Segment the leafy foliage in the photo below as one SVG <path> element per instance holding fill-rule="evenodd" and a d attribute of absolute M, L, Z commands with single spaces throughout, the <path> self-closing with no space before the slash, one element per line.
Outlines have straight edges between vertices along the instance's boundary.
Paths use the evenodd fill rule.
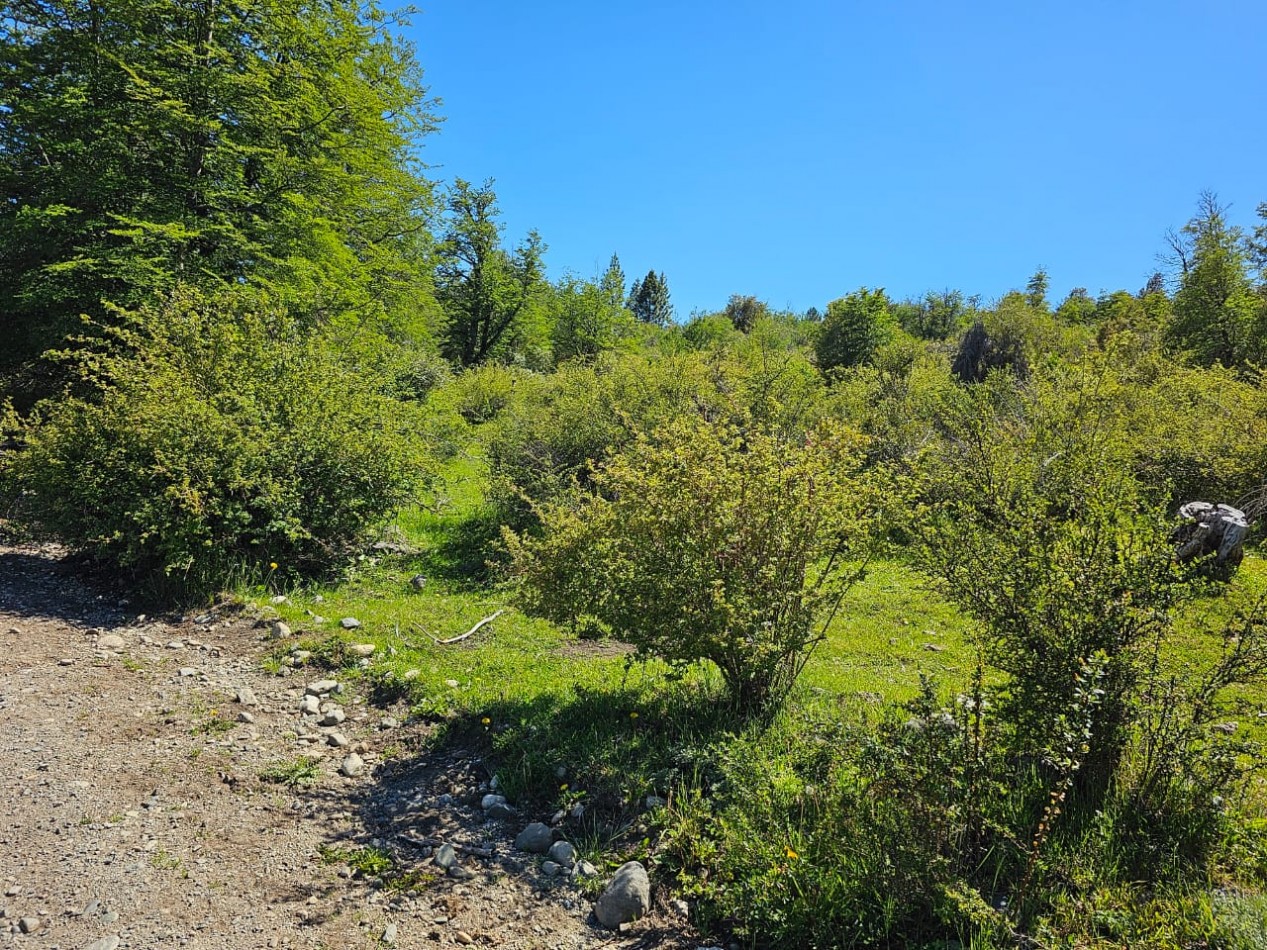
<path fill-rule="evenodd" d="M 416 411 L 383 395 L 325 341 L 307 333 L 286 313 L 252 301 L 177 294 L 162 304 L 119 315 L 104 344 L 78 362 L 93 398 L 70 398 L 42 407 L 40 423 L 27 430 L 28 448 L 7 460 L 4 482 L 20 501 L 14 514 L 27 524 L 99 559 L 140 574 L 164 593 L 199 594 L 222 583 L 235 570 L 280 571 L 282 576 L 318 572 L 341 562 L 370 529 L 419 489 L 428 463 L 414 437 L 421 420 Z"/>
<path fill-rule="evenodd" d="M 863 289 L 830 303 L 819 334 L 816 350 L 819 367 L 824 371 L 855 366 L 869 361 L 890 333 L 893 320 L 884 290 Z"/>
<path fill-rule="evenodd" d="M 759 431 L 742 432 L 693 420 L 680 420 L 635 443 L 594 475 L 595 492 L 574 505 L 547 506 L 542 512 L 543 538 L 508 536 L 526 607 L 559 621 L 591 615 L 644 654 L 683 666 L 707 659 L 718 668 L 738 708 L 749 713 L 766 708 L 791 688 L 858 569 L 856 560 L 864 555 L 863 509 L 857 480 L 859 437 L 845 430 L 826 426 L 801 445 L 787 445 Z"/>
<path fill-rule="evenodd" d="M 211 287 L 245 281 L 269 285 L 275 298 L 320 323 L 336 319 L 406 325 L 427 311 L 426 271 L 417 239 L 431 190 L 413 166 L 414 138 L 435 124 L 410 48 L 393 37 L 392 18 L 373 4 L 338 0 L 318 6 L 282 0 L 226 5 L 177 0 L 56 0 L 9 5 L 0 35 L 0 89 L 6 105 L 0 140 L 0 304 L 8 345 L 0 356 L 0 371 L 31 359 L 76 331 L 81 312 L 105 319 L 104 302 L 130 307 L 182 283 Z M 51 385 L 46 379 L 23 396 L 28 402 Z"/>

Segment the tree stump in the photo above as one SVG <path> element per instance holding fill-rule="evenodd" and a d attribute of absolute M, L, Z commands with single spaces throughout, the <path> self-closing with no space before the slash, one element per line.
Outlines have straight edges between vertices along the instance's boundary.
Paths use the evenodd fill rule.
<path fill-rule="evenodd" d="M 1250 523 L 1244 512 L 1229 505 L 1195 501 L 1183 505 L 1178 513 L 1187 522 L 1176 531 L 1176 556 L 1180 562 L 1185 563 L 1213 555 L 1215 565 L 1234 567 L 1239 566 L 1243 557 L 1244 541 L 1249 531 Z"/>

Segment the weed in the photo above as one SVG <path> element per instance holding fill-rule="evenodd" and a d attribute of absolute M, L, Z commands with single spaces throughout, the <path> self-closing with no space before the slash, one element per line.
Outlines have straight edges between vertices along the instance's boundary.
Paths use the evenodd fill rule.
<path fill-rule="evenodd" d="M 292 787 L 312 784 L 318 778 L 320 773 L 318 761 L 306 756 L 300 756 L 288 762 L 279 762 L 267 768 L 260 772 L 260 778 L 265 781 Z"/>

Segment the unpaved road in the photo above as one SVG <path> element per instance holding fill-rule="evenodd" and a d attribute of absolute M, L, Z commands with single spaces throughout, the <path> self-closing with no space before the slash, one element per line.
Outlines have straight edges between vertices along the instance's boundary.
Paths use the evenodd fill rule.
<path fill-rule="evenodd" d="M 325 674 L 305 669 L 273 676 L 260 663 L 270 646 L 251 620 L 224 615 L 164 623 L 139 616 L 123 601 L 81 583 L 54 550 L 0 545 L 0 947 L 76 950 L 121 948 L 364 948 L 385 946 L 384 934 L 398 947 L 485 946 L 509 948 L 695 947 L 661 914 L 620 935 L 598 928 L 579 889 L 543 878 L 534 860 L 510 847 L 516 824 L 484 821 L 478 801 L 484 775 L 478 763 L 462 756 L 413 754 L 425 725 L 406 723 L 406 710 L 370 708 L 348 692 L 339 697 L 349 718 L 338 728 L 367 763 L 355 779 L 337 773 L 349 750 L 328 745 L 328 732 L 298 710 L 306 683 Z M 327 849 L 353 850 L 376 844 L 414 874 L 412 892 L 383 887 L 374 880 L 356 876 Z M 293 787 L 263 780 L 260 773 L 302 755 L 321 758 L 313 785 Z M 435 868 L 426 842 L 454 843 L 471 878 L 457 881 Z"/>

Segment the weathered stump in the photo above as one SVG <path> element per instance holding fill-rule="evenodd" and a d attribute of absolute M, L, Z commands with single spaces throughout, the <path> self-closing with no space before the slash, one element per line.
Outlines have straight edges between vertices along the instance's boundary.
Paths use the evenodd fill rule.
<path fill-rule="evenodd" d="M 1178 528 L 1175 535 L 1177 560 L 1185 563 L 1212 555 L 1216 566 L 1238 567 L 1244 556 L 1244 542 L 1251 526 L 1243 510 L 1227 505 L 1195 501 L 1183 505 L 1178 512 L 1187 523 Z"/>

